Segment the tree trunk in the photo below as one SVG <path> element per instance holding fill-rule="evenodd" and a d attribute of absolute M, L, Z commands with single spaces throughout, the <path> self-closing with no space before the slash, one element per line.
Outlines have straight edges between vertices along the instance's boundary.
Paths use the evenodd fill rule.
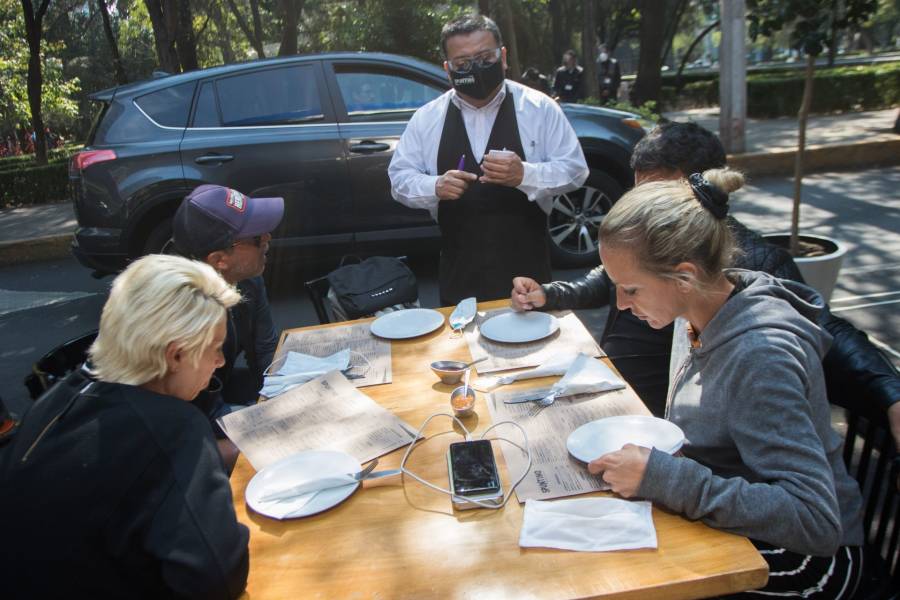
<path fill-rule="evenodd" d="M 190 0 L 173 0 L 176 12 L 175 29 L 176 48 L 183 71 L 197 70 L 199 66 L 196 48 L 196 41 L 193 29 L 193 17 L 190 5 Z"/>
<path fill-rule="evenodd" d="M 833 67 L 835 62 L 837 47 L 837 42 L 839 34 L 838 20 L 839 0 L 832 0 L 831 7 L 831 19 L 829 33 L 829 38 L 827 60 L 827 67 Z"/>
<path fill-rule="evenodd" d="M 683 71 L 690 59 L 690 57 L 697 44 L 711 31 L 720 24 L 720 20 L 716 20 L 701 31 L 701 32 L 693 41 L 683 57 L 678 69 L 675 80 L 676 94 L 680 93 L 683 87 L 682 78 Z"/>
<path fill-rule="evenodd" d="M 516 32 L 513 19 L 512 10 L 510 4 L 511 0 L 498 0 L 498 15 L 501 21 L 499 25 L 507 50 L 507 60 L 508 68 L 507 77 L 517 81 L 521 76 L 516 38 Z"/>
<path fill-rule="evenodd" d="M 490 0 L 479 0 L 478 3 L 479 9 L 479 13 L 487 17 L 490 17 L 491 11 Z"/>
<path fill-rule="evenodd" d="M 126 84 L 128 80 L 123 66 L 118 48 L 117 42 L 112 29 L 106 0 L 97 0 L 97 5 L 102 18 L 104 31 L 111 53 L 113 59 L 116 81 L 121 85 Z"/>
<path fill-rule="evenodd" d="M 594 54 L 596 45 L 595 34 L 595 25 L 596 21 L 595 4 L 593 0 L 586 0 L 583 4 L 582 50 L 583 64 L 582 84 L 585 97 L 599 98 L 599 84 L 597 76 L 597 71 Z"/>
<path fill-rule="evenodd" d="M 674 15 L 673 17 L 667 20 L 665 30 L 663 48 L 663 54 L 660 61 L 661 65 L 665 64 L 672 46 L 681 19 L 688 5 L 688 0 L 675 0 L 675 5 L 671 6 L 669 2 L 666 3 L 666 12 Z"/>
<path fill-rule="evenodd" d="M 257 54 L 257 58 L 261 59 L 266 57 L 262 43 L 262 38 L 257 36 L 250 28 L 246 20 L 240 12 L 234 0 L 227 0 L 230 9 L 237 21 L 239 27 L 245 35 Z M 258 4 L 257 6 L 257 15 L 258 17 Z"/>
<path fill-rule="evenodd" d="M 794 176 L 793 197 L 790 238 L 790 251 L 793 256 L 797 257 L 799 248 L 799 225 L 804 153 L 806 137 L 806 126 L 812 100 L 815 65 L 815 55 L 807 55 L 804 89 L 801 105 L 799 112 L 798 145 L 795 162 Z"/>
<path fill-rule="evenodd" d="M 550 15 L 552 36 L 551 39 L 551 46 L 554 61 L 558 61 L 566 49 L 563 24 L 563 13 L 562 0 L 550 0 L 548 6 Z"/>
<path fill-rule="evenodd" d="M 282 37 L 279 49 L 279 56 L 296 55 L 298 52 L 298 41 L 297 43 L 299 22 L 305 0 L 281 0 L 283 15 L 283 26 Z"/>
<path fill-rule="evenodd" d="M 180 70 L 180 62 L 177 54 L 175 50 L 175 42 L 174 38 L 171 34 L 163 9 L 162 0 L 144 0 L 151 21 L 160 69 L 170 73 L 178 73 Z"/>
<path fill-rule="evenodd" d="M 649 101 L 658 101 L 661 85 L 661 67 L 662 47 L 664 42 L 665 14 L 659 8 L 654 0 L 641 0 L 639 4 L 640 10 L 640 27 L 639 31 L 640 47 L 637 76 L 632 94 L 632 100 L 638 106 Z"/>
<path fill-rule="evenodd" d="M 42 36 L 43 19 L 45 15 L 49 4 L 49 0 L 43 0 L 35 13 L 31 0 L 21 0 L 23 9 L 27 41 L 29 48 L 29 55 L 27 79 L 27 92 L 31 116 L 32 126 L 35 136 L 35 162 L 40 165 L 47 165 L 47 150 L 42 113 L 42 67 L 40 51 Z"/>
<path fill-rule="evenodd" d="M 216 26 L 218 35 L 217 42 L 222 53 L 223 63 L 228 64 L 235 62 L 235 57 L 233 48 L 231 42 L 227 16 L 223 12 L 220 4 L 216 2 L 212 2 L 210 7 L 212 19 Z"/>
<path fill-rule="evenodd" d="M 253 29 L 255 38 L 259 47 L 260 54 L 260 58 L 264 57 L 263 48 L 263 39 L 264 39 L 262 23 L 259 7 L 259 0 L 250 0 L 251 11 L 253 22 Z"/>

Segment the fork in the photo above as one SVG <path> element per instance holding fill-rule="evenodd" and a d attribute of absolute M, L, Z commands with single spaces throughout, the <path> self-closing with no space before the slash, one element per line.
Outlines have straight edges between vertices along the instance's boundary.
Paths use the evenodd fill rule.
<path fill-rule="evenodd" d="M 530 416 L 535 416 L 540 413 L 543 409 L 547 408 L 555 402 L 558 394 L 559 393 L 555 391 L 551 391 L 548 395 L 540 399 L 535 401 Z"/>

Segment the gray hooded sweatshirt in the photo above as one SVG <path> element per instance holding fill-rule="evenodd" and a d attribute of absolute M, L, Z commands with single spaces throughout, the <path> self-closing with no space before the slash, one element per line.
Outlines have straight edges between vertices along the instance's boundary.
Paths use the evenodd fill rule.
<path fill-rule="evenodd" d="M 800 553 L 823 556 L 833 555 L 840 545 L 862 545 L 861 498 L 857 483 L 847 473 L 841 457 L 842 440 L 832 429 L 821 361 L 832 338 L 814 323 L 823 301 L 815 291 L 803 285 L 751 271 L 732 270 L 727 273 L 737 289 L 699 335 L 700 347 L 678 344 L 684 350 L 672 360 L 678 366 L 669 390 L 667 418 L 681 427 L 687 438 L 680 457 L 652 450 L 638 495 L 714 527 Z M 675 336 L 688 336 L 684 325 L 676 325 Z"/>

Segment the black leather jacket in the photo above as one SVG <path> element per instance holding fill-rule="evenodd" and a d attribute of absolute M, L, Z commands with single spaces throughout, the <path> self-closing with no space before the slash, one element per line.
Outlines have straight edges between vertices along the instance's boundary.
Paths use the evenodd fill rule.
<path fill-rule="evenodd" d="M 570 282 L 555 282 L 543 285 L 547 300 L 542 310 L 598 308 L 609 304 L 609 314 L 600 344 L 608 353 L 612 361 L 655 415 L 663 414 L 668 383 L 668 368 L 672 339 L 672 326 L 657 331 L 632 315 L 630 311 L 618 311 L 615 289 L 601 264 L 580 279 Z M 826 305 L 818 321 L 833 337 L 832 345 L 823 362 L 829 400 L 838 405 L 883 413 L 891 404 L 900 401 L 900 378 L 892 363 L 869 341 L 867 335 L 845 320 L 832 314 Z M 773 245 L 729 215 L 728 220 L 740 253 L 734 259 L 734 267 L 766 272 L 777 277 L 804 282 L 789 252 Z"/>

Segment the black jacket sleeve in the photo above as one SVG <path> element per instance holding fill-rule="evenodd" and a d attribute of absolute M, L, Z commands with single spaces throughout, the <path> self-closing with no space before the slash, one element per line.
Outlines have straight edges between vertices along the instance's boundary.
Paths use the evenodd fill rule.
<path fill-rule="evenodd" d="M 865 414 L 871 419 L 882 420 L 888 408 L 893 404 L 900 401 L 900 376 L 894 366 L 869 339 L 867 335 L 847 321 L 832 314 L 827 305 L 819 316 L 819 324 L 833 336 L 832 345 L 823 361 L 828 396 L 830 402 Z"/>
<path fill-rule="evenodd" d="M 238 597 L 245 589 L 249 567 L 248 529 L 238 522 L 234 510 L 230 485 L 214 441 L 202 416 L 198 412 L 194 419 L 194 426 L 187 429 L 176 447 L 165 449 L 172 471 L 170 482 L 149 524 L 144 541 L 144 549 L 160 561 L 162 578 L 166 586 L 179 597 L 211 599 L 230 599 Z"/>
<path fill-rule="evenodd" d="M 611 282 L 602 265 L 593 269 L 583 277 L 571 282 L 559 281 L 542 285 L 547 301 L 541 310 L 581 309 L 600 308 L 610 303 L 610 294 Z"/>

